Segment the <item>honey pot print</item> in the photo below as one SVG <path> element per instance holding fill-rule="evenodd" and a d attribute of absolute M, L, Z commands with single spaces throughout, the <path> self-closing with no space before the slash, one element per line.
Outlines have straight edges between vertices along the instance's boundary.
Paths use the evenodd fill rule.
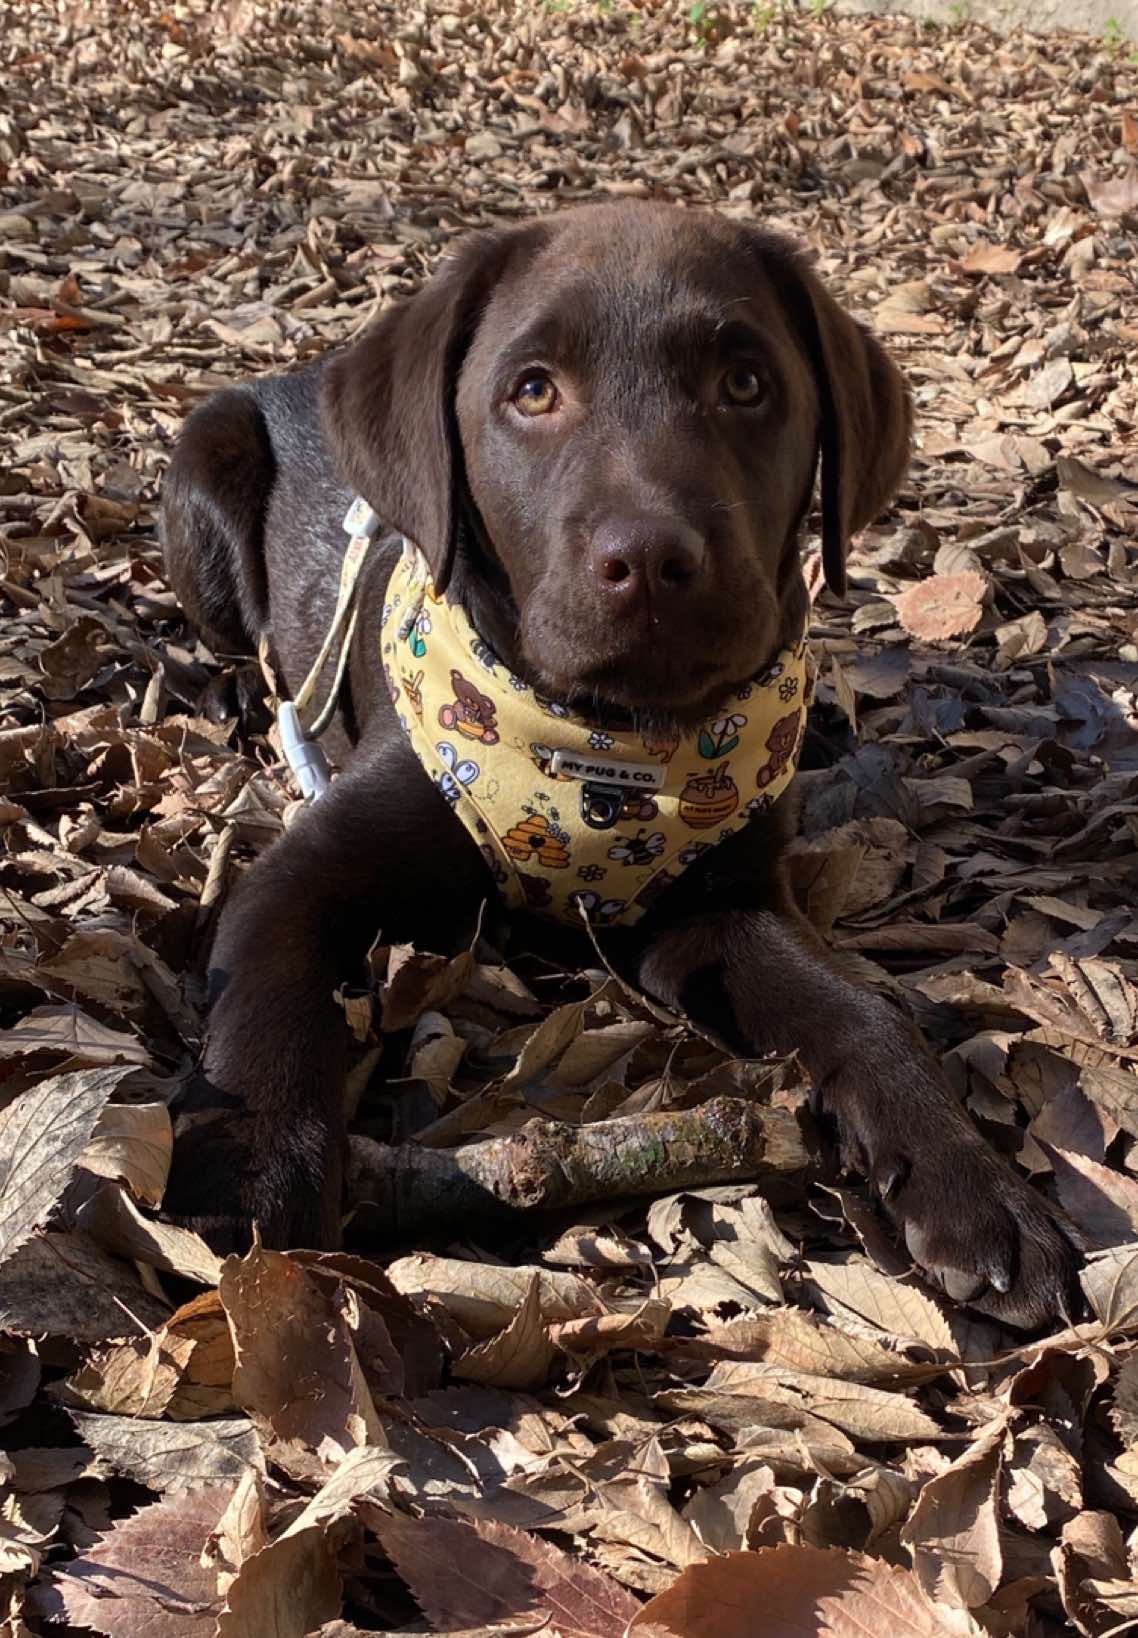
<path fill-rule="evenodd" d="M 707 829 L 721 823 L 736 811 L 740 800 L 739 790 L 729 771 L 729 764 L 725 762 L 715 768 L 691 774 L 681 792 L 678 807 L 679 816 L 693 829 Z"/>

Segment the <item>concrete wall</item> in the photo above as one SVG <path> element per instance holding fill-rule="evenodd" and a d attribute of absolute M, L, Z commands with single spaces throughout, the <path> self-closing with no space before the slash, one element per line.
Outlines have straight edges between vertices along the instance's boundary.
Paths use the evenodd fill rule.
<path fill-rule="evenodd" d="M 944 23 L 963 17 L 1002 30 L 1022 26 L 1043 32 L 1065 29 L 1093 34 L 1108 39 L 1114 34 L 1116 23 L 1123 41 L 1132 42 L 1121 49 L 1138 51 L 1138 0 L 954 0 L 911 0 L 837 0 L 840 11 L 880 13 L 896 12 Z"/>

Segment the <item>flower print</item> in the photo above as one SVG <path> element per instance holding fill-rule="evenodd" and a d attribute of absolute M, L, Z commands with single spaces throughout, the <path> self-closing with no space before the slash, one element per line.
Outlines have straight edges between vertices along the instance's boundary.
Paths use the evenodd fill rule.
<path fill-rule="evenodd" d="M 778 693 L 781 701 L 786 704 L 797 695 L 799 686 L 797 677 L 787 675 L 779 684 Z"/>
<path fill-rule="evenodd" d="M 426 637 L 432 631 L 432 626 L 429 612 L 424 609 L 418 614 L 413 623 L 409 636 L 409 641 L 412 653 L 415 658 L 421 658 L 427 653 Z"/>
<path fill-rule="evenodd" d="M 525 692 L 527 687 L 525 680 L 516 674 L 511 673 L 508 678 L 509 686 L 517 692 Z"/>
<path fill-rule="evenodd" d="M 749 800 L 745 805 L 744 811 L 752 816 L 768 810 L 773 806 L 773 800 L 769 795 L 764 793 Z"/>
<path fill-rule="evenodd" d="M 594 731 L 589 734 L 588 744 L 591 748 L 598 751 L 606 751 L 611 749 L 614 743 L 613 736 L 601 731 Z"/>
<path fill-rule="evenodd" d="M 739 731 L 746 725 L 747 719 L 743 714 L 736 713 L 722 716 L 700 730 L 698 741 L 699 754 L 706 759 L 716 759 L 728 756 L 739 744 Z"/>
<path fill-rule="evenodd" d="M 768 687 L 783 675 L 785 667 L 781 661 L 775 661 L 757 676 L 754 680 L 757 686 L 763 688 Z"/>
<path fill-rule="evenodd" d="M 738 701 L 743 702 L 749 699 L 753 692 L 753 685 L 750 683 L 745 683 L 737 692 L 736 697 Z"/>
<path fill-rule="evenodd" d="M 595 863 L 580 868 L 577 873 L 581 880 L 591 883 L 601 880 L 607 873 L 605 867 Z"/>

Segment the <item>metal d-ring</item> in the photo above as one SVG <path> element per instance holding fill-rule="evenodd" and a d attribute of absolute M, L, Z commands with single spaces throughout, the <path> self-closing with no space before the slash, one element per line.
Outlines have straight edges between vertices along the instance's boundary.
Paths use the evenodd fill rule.
<path fill-rule="evenodd" d="M 582 820 L 588 827 L 598 830 L 607 830 L 616 825 L 621 817 L 627 794 L 623 786 L 587 780 L 582 786 L 580 802 Z"/>

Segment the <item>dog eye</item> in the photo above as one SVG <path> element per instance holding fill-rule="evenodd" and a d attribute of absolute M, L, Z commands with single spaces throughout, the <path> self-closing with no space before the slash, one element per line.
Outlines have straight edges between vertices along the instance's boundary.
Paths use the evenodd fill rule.
<path fill-rule="evenodd" d="M 759 376 L 754 370 L 744 366 L 735 366 L 727 371 L 723 377 L 721 389 L 724 400 L 733 405 L 747 407 L 755 406 L 763 396 L 764 388 Z"/>
<path fill-rule="evenodd" d="M 517 409 L 528 418 L 550 414 L 558 405 L 559 397 L 555 384 L 549 376 L 542 372 L 534 372 L 525 377 L 514 393 L 512 401 Z"/>

